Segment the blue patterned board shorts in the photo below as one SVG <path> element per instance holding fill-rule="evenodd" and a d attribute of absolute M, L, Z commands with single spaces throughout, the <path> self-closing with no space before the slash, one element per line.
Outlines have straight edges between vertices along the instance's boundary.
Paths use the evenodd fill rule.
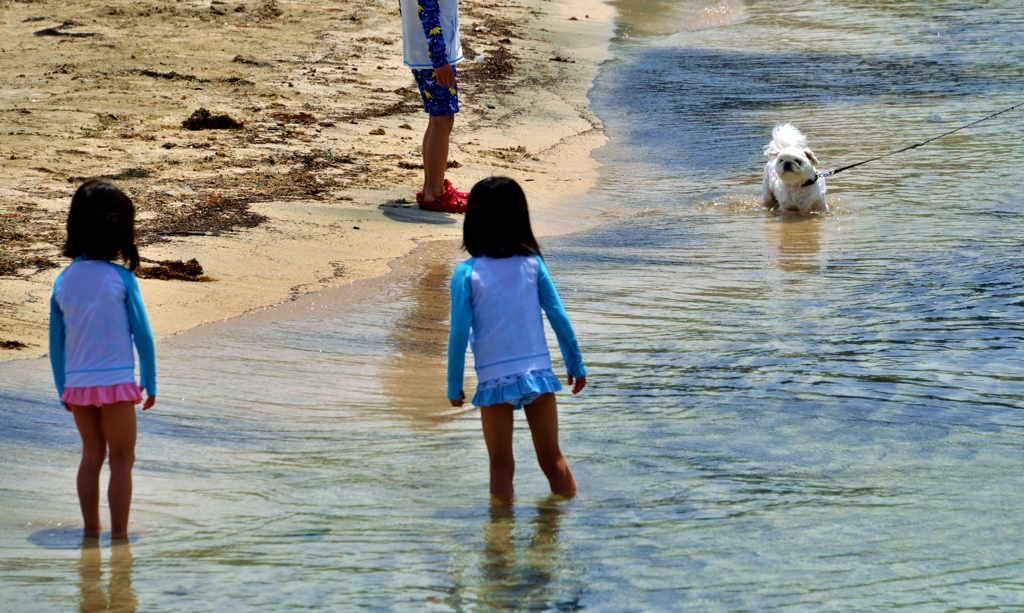
<path fill-rule="evenodd" d="M 433 69 L 418 70 L 414 69 L 412 71 L 418 86 L 423 102 L 425 111 L 432 116 L 440 116 L 453 115 L 459 112 L 457 73 L 456 74 L 456 86 L 451 88 L 438 85 Z M 452 65 L 453 73 L 457 69 Z"/>
<path fill-rule="evenodd" d="M 551 369 L 544 369 L 495 378 L 479 383 L 475 394 L 472 400 L 472 404 L 477 407 L 509 403 L 516 410 L 522 409 L 524 405 L 529 405 L 543 394 L 556 392 L 562 389 L 561 383 Z"/>

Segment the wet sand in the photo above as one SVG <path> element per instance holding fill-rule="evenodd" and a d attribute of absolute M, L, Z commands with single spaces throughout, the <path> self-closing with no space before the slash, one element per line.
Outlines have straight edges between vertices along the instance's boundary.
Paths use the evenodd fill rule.
<path fill-rule="evenodd" d="M 0 361 L 44 355 L 50 287 L 64 262 L 58 255 L 66 206 L 77 184 L 87 177 L 106 176 L 121 185 L 138 204 L 141 254 L 154 262 L 196 260 L 209 283 L 143 277 L 141 284 L 156 335 L 161 338 L 313 291 L 387 273 L 390 262 L 425 242 L 459 237 L 461 217 L 417 210 L 412 199 L 421 182 L 419 144 L 426 121 L 411 75 L 401 62 L 400 22 L 391 2 L 234 1 L 230 2 L 0 2 L 0 163 L 7 178 L 0 190 L 0 343 L 21 349 L 0 350 Z M 463 0 L 460 11 L 466 57 L 485 56 L 459 65 L 462 108 L 452 140 L 452 178 L 462 190 L 490 174 L 508 174 L 526 187 L 541 235 L 576 229 L 601 213 L 581 200 L 597 177 L 597 164 L 588 153 L 605 141 L 599 120 L 588 109 L 587 91 L 606 52 L 613 10 L 595 0 L 573 3 L 538 0 L 493 5 Z M 201 108 L 243 124 L 239 129 L 188 130 L 182 124 Z"/>

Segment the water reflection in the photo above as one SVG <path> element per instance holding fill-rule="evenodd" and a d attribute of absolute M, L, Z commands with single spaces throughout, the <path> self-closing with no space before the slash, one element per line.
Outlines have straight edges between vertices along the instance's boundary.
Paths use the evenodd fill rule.
<path fill-rule="evenodd" d="M 517 515 L 516 508 L 512 504 L 493 502 L 483 536 L 484 553 L 481 564 L 480 604 L 498 609 L 535 610 L 574 610 L 578 604 L 578 597 L 555 604 L 555 586 L 560 577 L 562 547 L 559 540 L 560 528 L 568 503 L 564 498 L 553 495 L 537 503 L 537 514 L 529 524 L 529 534 L 525 536 L 516 534 Z"/>
<path fill-rule="evenodd" d="M 82 541 L 81 554 L 78 565 L 79 577 L 79 612 L 84 613 L 91 613 L 103 611 L 116 611 L 122 613 L 134 613 L 138 607 L 138 600 L 132 585 L 132 576 L 133 556 L 128 542 L 121 542 L 110 547 L 109 576 L 106 589 L 102 586 L 103 573 L 102 566 L 102 551 L 98 537 L 87 537 Z"/>
<path fill-rule="evenodd" d="M 440 241 L 423 246 L 414 261 L 404 265 L 414 267 L 415 273 L 404 277 L 398 292 L 407 302 L 403 307 L 403 313 L 388 330 L 385 342 L 391 350 L 381 371 L 381 378 L 384 396 L 389 398 L 396 411 L 414 420 L 434 420 L 440 415 L 449 415 L 446 393 L 447 338 L 450 307 L 447 290 L 459 253 L 456 242 L 451 241 Z"/>
<path fill-rule="evenodd" d="M 772 265 L 782 271 L 791 272 L 811 273 L 820 269 L 819 256 L 822 246 L 822 238 L 825 222 L 820 215 L 790 215 L 769 216 L 765 224 L 768 242 L 774 255 Z"/>

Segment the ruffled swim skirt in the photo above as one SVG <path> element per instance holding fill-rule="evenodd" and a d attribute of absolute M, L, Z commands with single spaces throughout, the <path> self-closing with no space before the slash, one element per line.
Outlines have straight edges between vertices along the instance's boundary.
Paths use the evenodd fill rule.
<path fill-rule="evenodd" d="M 524 372 L 480 382 L 471 403 L 477 407 L 508 403 L 512 404 L 514 409 L 518 410 L 531 403 L 543 394 L 556 392 L 562 389 L 561 383 L 551 369 L 543 369 Z"/>
<path fill-rule="evenodd" d="M 61 401 L 68 404 L 79 406 L 100 406 L 120 402 L 129 401 L 135 404 L 139 404 L 143 401 L 142 394 L 142 388 L 134 382 L 103 386 L 81 387 L 66 387 L 61 397 Z"/>

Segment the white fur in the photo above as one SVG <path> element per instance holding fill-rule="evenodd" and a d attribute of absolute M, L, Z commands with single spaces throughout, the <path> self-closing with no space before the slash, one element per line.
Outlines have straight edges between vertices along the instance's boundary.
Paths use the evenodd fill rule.
<path fill-rule="evenodd" d="M 773 140 L 764 147 L 764 154 L 770 158 L 764 169 L 762 199 L 764 206 L 784 212 L 800 212 L 805 213 L 814 211 L 829 212 L 825 200 L 826 186 L 823 178 L 808 186 L 802 185 L 815 176 L 818 161 L 807 145 L 807 138 L 791 124 L 777 125 L 772 132 Z"/>

